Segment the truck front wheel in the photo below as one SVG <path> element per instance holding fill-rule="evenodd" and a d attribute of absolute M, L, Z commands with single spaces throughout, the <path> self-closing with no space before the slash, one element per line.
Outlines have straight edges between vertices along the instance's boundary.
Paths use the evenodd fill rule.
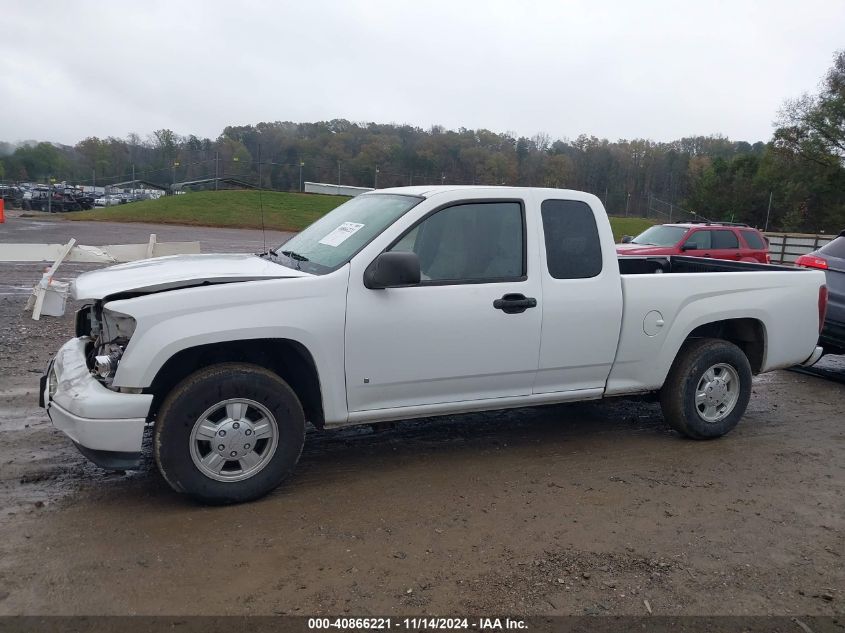
<path fill-rule="evenodd" d="M 159 470 L 171 487 L 206 503 L 222 504 L 244 502 L 261 497 L 274 489 L 292 473 L 304 444 L 305 422 L 303 410 L 296 395 L 286 382 L 274 373 L 259 366 L 241 363 L 223 363 L 195 372 L 177 385 L 165 399 L 158 413 L 154 434 L 154 451 Z"/>
<path fill-rule="evenodd" d="M 751 395 L 752 375 L 748 358 L 735 344 L 719 339 L 696 339 L 685 344 L 674 361 L 660 394 L 660 401 L 664 417 L 670 426 L 682 434 L 694 439 L 712 439 L 726 434 L 736 426 L 745 411 Z"/>

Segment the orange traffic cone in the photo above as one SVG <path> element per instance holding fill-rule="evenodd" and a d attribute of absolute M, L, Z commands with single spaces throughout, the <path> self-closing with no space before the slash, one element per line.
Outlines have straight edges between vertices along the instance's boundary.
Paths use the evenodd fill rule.
<path fill-rule="evenodd" d="M 4 201 L 1 197 L 0 200 L 0 223 L 4 223 L 5 221 L 4 206 Z"/>

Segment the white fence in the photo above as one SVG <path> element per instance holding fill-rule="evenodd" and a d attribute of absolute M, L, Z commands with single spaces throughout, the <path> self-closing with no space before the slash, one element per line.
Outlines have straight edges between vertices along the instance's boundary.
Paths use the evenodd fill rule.
<path fill-rule="evenodd" d="M 158 242 L 156 234 L 151 234 L 147 244 L 132 244 L 97 246 L 78 245 L 72 237 L 67 244 L 16 244 L 0 243 L 0 261 L 19 262 L 37 262 L 54 260 L 53 264 L 42 274 L 41 280 L 37 282 L 27 303 L 26 310 L 32 310 L 32 319 L 39 320 L 42 314 L 50 316 L 63 316 L 70 284 L 53 279 L 62 261 L 110 264 L 180 254 L 197 254 L 201 252 L 199 242 Z"/>
<path fill-rule="evenodd" d="M 353 197 L 373 190 L 372 188 L 348 186 L 344 186 L 325 183 L 304 182 L 304 191 L 307 193 L 314 193 L 330 195 L 349 196 Z"/>
<path fill-rule="evenodd" d="M 111 264 L 147 258 L 181 254 L 197 254 L 201 252 L 199 242 L 158 242 L 153 234 L 148 244 L 132 244 L 93 246 L 74 245 L 62 258 L 66 262 Z M 66 244 L 14 244 L 0 243 L 0 262 L 27 262 L 56 261 L 65 250 Z"/>
<path fill-rule="evenodd" d="M 787 264 L 794 263 L 799 256 L 812 252 L 836 238 L 836 235 L 793 234 L 783 233 L 765 233 L 770 243 L 769 250 L 772 263 Z"/>

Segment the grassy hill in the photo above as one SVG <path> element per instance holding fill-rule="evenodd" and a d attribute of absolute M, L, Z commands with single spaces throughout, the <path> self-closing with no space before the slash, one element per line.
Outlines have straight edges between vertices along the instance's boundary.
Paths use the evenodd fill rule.
<path fill-rule="evenodd" d="M 611 216 L 610 221 L 616 243 L 620 241 L 623 235 L 628 235 L 635 236 L 642 232 L 649 227 L 656 223 L 651 220 L 637 217 L 615 217 Z"/>
<path fill-rule="evenodd" d="M 68 220 L 90 220 L 190 225 L 238 228 L 261 228 L 261 220 L 258 191 L 189 192 L 191 193 L 106 208 L 65 214 Z M 266 229 L 298 231 L 348 199 L 340 196 L 275 192 L 263 191 L 261 195 Z M 616 241 L 624 234 L 636 235 L 652 224 L 649 220 L 638 218 L 612 218 L 610 219 Z"/>
<path fill-rule="evenodd" d="M 258 191 L 207 191 L 189 193 L 105 208 L 66 214 L 66 218 L 72 220 L 90 220 L 173 224 L 241 228 L 261 228 L 261 216 Z M 262 191 L 261 196 L 266 228 L 289 231 L 299 231 L 349 198 L 337 196 Z"/>

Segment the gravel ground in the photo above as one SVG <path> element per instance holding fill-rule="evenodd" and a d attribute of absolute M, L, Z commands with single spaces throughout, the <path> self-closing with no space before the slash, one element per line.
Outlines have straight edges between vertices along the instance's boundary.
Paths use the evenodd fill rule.
<path fill-rule="evenodd" d="M 203 508 L 171 492 L 150 462 L 140 471 L 124 474 L 104 472 L 84 460 L 37 406 L 37 379 L 50 356 L 72 333 L 72 316 L 33 322 L 21 309 L 42 265 L 0 264 L 0 567 L 0 614 L 520 614 L 647 614 L 646 602 L 654 614 L 841 615 L 845 606 L 845 485 L 843 383 L 781 371 L 757 378 L 746 418 L 730 436 L 713 442 L 688 442 L 666 428 L 655 403 L 623 400 L 466 415 L 310 434 L 296 475 L 287 485 L 261 501 L 236 507 Z M 145 240 L 154 231 L 161 241 L 199 239 L 204 250 L 257 251 L 261 232 L 23 219 L 14 214 L 0 229 L 0 242 L 63 242 L 72 236 L 89 245 Z M 71 278 L 91 266 L 67 265 L 58 277 Z M 845 375 L 842 359 L 824 359 L 833 374 Z M 285 237 L 277 233 L 267 242 L 276 245 Z"/>

